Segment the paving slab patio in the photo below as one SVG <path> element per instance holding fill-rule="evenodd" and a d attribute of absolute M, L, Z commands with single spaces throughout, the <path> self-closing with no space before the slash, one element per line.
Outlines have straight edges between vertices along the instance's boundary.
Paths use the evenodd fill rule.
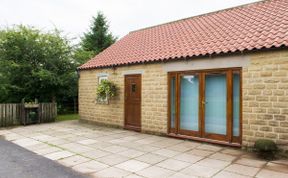
<path fill-rule="evenodd" d="M 258 159 L 255 155 L 239 149 L 191 141 L 145 134 L 121 129 L 111 128 L 80 123 L 77 121 L 66 121 L 62 122 L 25 126 L 0 130 L 0 136 L 4 136 L 5 139 L 38 154 L 48 158 L 74 170 L 92 177 L 115 178 L 119 177 L 132 178 L 148 178 L 152 177 L 159 178 L 172 177 L 176 178 L 197 177 L 214 177 L 219 178 L 230 177 L 234 178 L 255 177 L 263 178 L 280 177 L 288 177 L 288 161 L 284 160 L 267 162 L 267 161 Z"/>

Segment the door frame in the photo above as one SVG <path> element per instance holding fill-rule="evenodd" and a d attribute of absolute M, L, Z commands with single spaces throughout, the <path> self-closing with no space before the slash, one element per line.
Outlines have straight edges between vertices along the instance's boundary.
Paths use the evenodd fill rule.
<path fill-rule="evenodd" d="M 141 132 L 142 121 L 141 116 L 142 118 L 142 75 L 140 74 L 127 74 L 129 75 L 124 75 L 124 129 L 132 130 L 134 131 Z M 139 81 L 140 88 L 139 86 L 140 94 L 140 103 L 139 110 L 140 114 L 139 119 L 139 127 L 136 127 L 131 125 L 127 125 L 127 118 L 126 116 L 128 113 L 126 109 L 127 109 L 127 87 L 126 83 L 127 77 L 131 77 L 133 76 L 138 77 Z"/>
<path fill-rule="evenodd" d="M 185 138 L 209 142 L 235 146 L 240 146 L 242 142 L 242 67 L 236 67 L 232 68 L 226 68 L 212 69 L 196 70 L 182 71 L 168 72 L 168 106 L 167 129 L 168 135 L 176 137 Z M 226 77 L 227 83 L 226 82 L 227 92 L 227 96 L 226 121 L 227 132 L 225 136 L 221 135 L 205 133 L 205 106 L 203 106 L 202 102 L 205 96 L 205 75 L 211 73 L 222 73 L 226 73 Z M 180 76 L 187 74 L 198 74 L 199 76 L 199 134 L 196 134 L 190 131 L 184 132 L 179 130 L 180 124 L 180 97 L 181 85 Z M 240 81 L 239 88 L 240 86 L 239 103 L 239 136 L 233 136 L 233 72 L 239 72 Z M 175 128 L 171 128 L 170 118 L 171 114 L 171 100 L 170 96 L 171 88 L 171 78 L 175 76 L 175 98 L 176 96 L 175 103 L 176 110 L 175 119 Z"/>

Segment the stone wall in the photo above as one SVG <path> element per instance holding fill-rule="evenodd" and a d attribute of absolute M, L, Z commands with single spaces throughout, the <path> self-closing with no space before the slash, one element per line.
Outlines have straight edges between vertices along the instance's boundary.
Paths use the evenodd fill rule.
<path fill-rule="evenodd" d="M 247 67 L 243 68 L 243 146 L 252 146 L 257 139 L 265 138 L 274 140 L 282 149 L 288 149 L 288 50 L 283 51 L 265 52 L 250 55 L 250 63 Z"/>
<path fill-rule="evenodd" d="M 124 126 L 124 73 L 132 73 L 138 70 L 142 72 L 142 88 L 141 125 L 142 123 L 141 130 L 147 132 L 166 133 L 167 131 L 167 73 L 163 71 L 161 64 L 150 64 L 148 65 L 137 65 L 115 68 L 117 69 L 108 69 L 86 70 L 80 72 L 79 87 L 79 113 L 82 120 L 91 121 L 103 124 L 107 124 L 122 127 Z M 109 105 L 96 103 L 96 90 L 98 83 L 98 79 L 97 74 L 108 73 L 108 79 L 114 82 L 119 87 L 118 91 L 119 93 L 117 97 L 110 101 Z"/>
<path fill-rule="evenodd" d="M 80 72 L 79 87 L 79 112 L 82 120 L 84 120 L 123 127 L 124 123 L 124 73 L 137 70 L 142 71 L 142 130 L 145 131 L 161 133 L 167 133 L 167 72 L 163 64 L 145 64 L 140 65 L 136 65 L 121 67 L 114 69 L 108 69 L 86 70 Z M 246 66 L 243 66 L 242 90 L 243 102 L 243 131 L 242 142 L 243 146 L 252 146 L 255 140 L 262 138 L 272 139 L 284 149 L 288 149 L 288 50 L 283 51 L 271 51 L 254 53 L 249 55 L 245 55 L 243 59 L 248 61 Z M 109 74 L 108 79 L 116 83 L 119 88 L 119 94 L 116 99 L 111 100 L 110 105 L 100 104 L 96 103 L 96 88 L 98 84 L 98 79 L 97 74 L 104 73 Z M 212 60 L 220 60 L 218 57 Z"/>

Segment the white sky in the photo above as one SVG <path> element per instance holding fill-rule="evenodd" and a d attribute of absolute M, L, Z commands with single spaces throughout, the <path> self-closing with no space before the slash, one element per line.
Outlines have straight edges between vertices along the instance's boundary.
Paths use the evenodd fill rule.
<path fill-rule="evenodd" d="M 80 37 L 84 32 L 88 30 L 91 21 L 91 17 L 96 15 L 98 11 L 102 11 L 109 21 L 110 23 L 110 29 L 115 36 L 122 37 L 130 32 L 130 31 L 167 22 L 189 17 L 213 11 L 236 6 L 248 3 L 259 1 L 260 0 L 0 0 L 0 27 L 6 27 L 10 25 L 19 24 L 30 25 L 44 30 L 48 30 L 56 27 L 61 30 L 70 37 Z"/>

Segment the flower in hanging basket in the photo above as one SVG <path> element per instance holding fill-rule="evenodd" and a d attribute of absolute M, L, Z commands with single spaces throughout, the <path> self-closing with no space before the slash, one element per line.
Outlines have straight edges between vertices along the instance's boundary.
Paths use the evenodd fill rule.
<path fill-rule="evenodd" d="M 97 89 L 97 101 L 102 101 L 109 100 L 111 98 L 115 97 L 117 93 L 117 89 L 115 84 L 108 80 L 102 80 L 98 86 Z"/>

